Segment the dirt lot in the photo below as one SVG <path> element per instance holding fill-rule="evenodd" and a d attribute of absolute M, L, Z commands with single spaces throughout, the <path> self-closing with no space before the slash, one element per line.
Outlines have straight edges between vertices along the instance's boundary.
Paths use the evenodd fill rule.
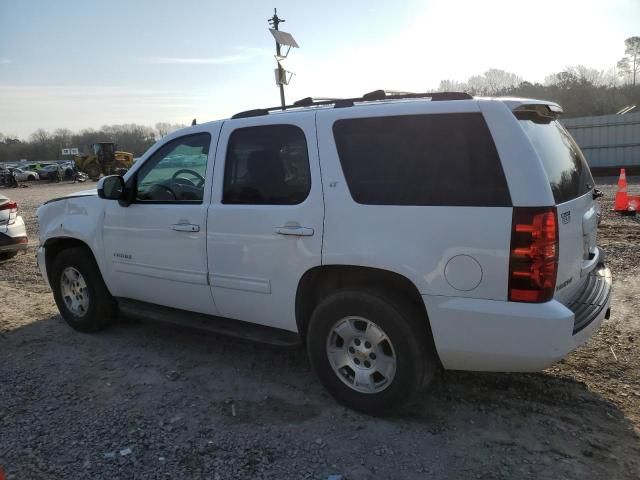
<path fill-rule="evenodd" d="M 43 185 L 3 192 L 18 200 L 31 237 L 29 253 L 0 265 L 0 461 L 9 479 L 182 478 L 325 478 L 336 473 L 347 479 L 426 478 L 465 478 L 640 479 L 640 225 L 637 219 L 610 214 L 615 179 L 600 179 L 605 195 L 600 238 L 615 276 L 613 315 L 587 344 L 550 369 L 539 374 L 486 374 L 447 372 L 439 377 L 413 413 L 386 419 L 371 418 L 343 408 L 327 396 L 311 372 L 303 350 L 279 350 L 194 331 L 150 323 L 123 323 L 99 335 L 79 335 L 64 324 L 35 266 L 34 253 L 37 241 L 35 209 L 42 201 L 94 185 Z M 640 180 L 632 177 L 629 184 L 637 186 Z"/>

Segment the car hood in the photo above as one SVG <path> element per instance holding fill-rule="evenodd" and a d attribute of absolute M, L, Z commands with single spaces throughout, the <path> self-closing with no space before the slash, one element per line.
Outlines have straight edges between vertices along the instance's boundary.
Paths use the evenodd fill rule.
<path fill-rule="evenodd" d="M 72 193 L 62 197 L 53 198 L 43 203 L 43 205 L 50 204 L 50 203 L 71 198 L 84 197 L 93 196 L 97 196 L 97 189 L 88 189 L 90 190 L 85 190 Z"/>
<path fill-rule="evenodd" d="M 97 189 L 87 189 L 89 190 L 84 190 L 72 193 L 67 195 L 66 197 L 87 196 L 93 196 L 97 195 Z"/>

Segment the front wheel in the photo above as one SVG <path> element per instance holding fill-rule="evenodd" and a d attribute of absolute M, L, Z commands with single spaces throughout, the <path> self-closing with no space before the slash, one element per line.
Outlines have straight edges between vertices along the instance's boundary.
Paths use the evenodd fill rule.
<path fill-rule="evenodd" d="M 383 414 L 403 406 L 431 381 L 438 364 L 426 320 L 409 300 L 387 296 L 383 293 L 374 291 L 344 290 L 335 293 L 323 300 L 313 312 L 308 329 L 307 342 L 311 364 L 325 387 L 338 401 L 354 409 L 371 414 Z"/>
<path fill-rule="evenodd" d="M 55 301 L 62 316 L 69 325 L 76 330 L 84 332 L 96 332 L 105 328 L 113 321 L 117 313 L 117 307 L 115 301 L 108 291 L 93 256 L 84 248 L 72 248 L 63 250 L 57 254 L 52 263 L 50 279 Z"/>

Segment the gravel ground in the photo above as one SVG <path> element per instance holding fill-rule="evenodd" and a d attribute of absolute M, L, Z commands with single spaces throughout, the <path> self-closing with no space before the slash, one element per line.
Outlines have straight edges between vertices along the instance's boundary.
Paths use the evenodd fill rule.
<path fill-rule="evenodd" d="M 167 325 L 125 322 L 97 336 L 74 332 L 59 318 L 53 299 L 36 270 L 34 256 L 37 239 L 36 207 L 45 200 L 94 185 L 37 185 L 7 192 L 18 201 L 31 237 L 29 253 L 0 264 L 0 461 L 8 479 L 183 478 L 229 479 L 234 478 L 326 478 L 333 473 L 347 479 L 543 478 L 562 479 L 640 479 L 640 331 L 638 287 L 640 276 L 640 221 L 610 213 L 616 179 L 607 178 L 599 186 L 605 193 L 600 238 L 615 276 L 613 315 L 587 344 L 545 372 L 534 374 L 490 374 L 447 372 L 440 376 L 415 411 L 387 419 L 371 418 L 343 408 L 330 399 L 311 372 L 303 349 L 280 350 Z"/>

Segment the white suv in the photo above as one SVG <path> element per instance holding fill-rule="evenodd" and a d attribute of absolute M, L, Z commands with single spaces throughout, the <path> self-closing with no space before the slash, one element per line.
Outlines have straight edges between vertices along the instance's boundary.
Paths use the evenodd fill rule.
<path fill-rule="evenodd" d="M 169 135 L 152 147 L 124 177 L 103 177 L 96 190 L 46 202 L 38 211 L 40 230 L 39 266 L 51 287 L 63 318 L 78 331 L 98 331 L 111 323 L 117 312 L 185 324 L 281 345 L 306 343 L 312 365 L 325 387 L 342 403 L 373 414 L 394 408 L 428 385 L 436 368 L 490 371 L 532 371 L 546 368 L 586 341 L 610 313 L 611 277 L 596 241 L 598 214 L 594 182 L 585 159 L 568 133 L 556 120 L 562 109 L 554 103 L 536 100 L 474 98 L 462 93 L 388 95 L 378 90 L 361 98 L 317 102 L 309 98 L 284 109 L 262 109 L 239 113 L 230 119 L 192 126 Z"/>

